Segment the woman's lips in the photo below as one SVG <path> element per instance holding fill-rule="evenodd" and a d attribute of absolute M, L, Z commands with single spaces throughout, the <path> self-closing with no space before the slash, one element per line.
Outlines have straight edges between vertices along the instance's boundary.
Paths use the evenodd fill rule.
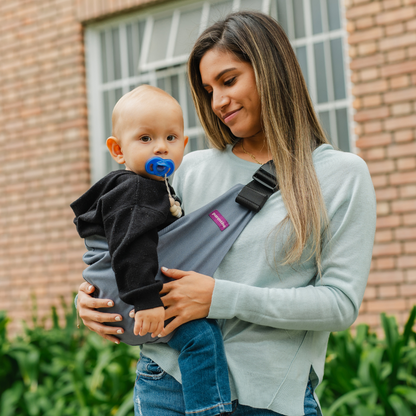
<path fill-rule="evenodd" d="M 241 109 L 240 107 L 240 109 L 227 113 L 223 118 L 223 122 L 226 123 L 232 120 L 238 113 Z"/>

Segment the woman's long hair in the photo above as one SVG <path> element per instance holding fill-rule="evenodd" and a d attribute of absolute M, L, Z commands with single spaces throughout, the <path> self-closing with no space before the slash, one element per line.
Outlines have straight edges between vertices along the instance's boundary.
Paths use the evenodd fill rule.
<path fill-rule="evenodd" d="M 301 70 L 289 41 L 283 30 L 275 20 L 265 14 L 254 12 L 235 12 L 206 29 L 197 40 L 189 58 L 188 71 L 192 94 L 198 115 L 208 137 L 214 147 L 222 150 L 229 144 L 235 144 L 238 140 L 212 111 L 210 98 L 203 87 L 199 68 L 201 59 L 208 50 L 215 49 L 230 52 L 241 61 L 250 63 L 254 70 L 257 88 L 261 103 L 261 121 L 267 145 L 271 152 L 275 165 L 282 196 L 288 214 L 280 226 L 291 224 L 291 231 L 285 247 L 285 258 L 281 265 L 292 264 L 300 260 L 303 250 L 309 241 L 312 245 L 310 257 L 316 257 L 319 272 L 322 238 L 322 231 L 327 228 L 328 221 L 324 202 L 312 159 L 312 151 L 320 145 L 328 142 L 314 111 Z"/>

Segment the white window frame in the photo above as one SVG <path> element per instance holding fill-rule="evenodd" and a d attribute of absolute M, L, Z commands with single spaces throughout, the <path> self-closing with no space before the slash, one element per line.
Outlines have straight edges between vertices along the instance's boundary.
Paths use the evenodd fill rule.
<path fill-rule="evenodd" d="M 184 11 L 196 9 L 202 5 L 202 10 L 199 34 L 208 26 L 209 8 L 211 4 L 220 3 L 224 0 L 199 1 L 191 0 L 171 1 L 158 5 L 149 7 L 141 11 L 114 18 L 108 21 L 91 24 L 86 27 L 85 34 L 88 105 L 88 116 L 90 143 L 91 179 L 93 183 L 106 174 L 105 143 L 105 129 L 103 104 L 101 99 L 103 91 L 121 88 L 123 95 L 129 91 L 132 84 L 148 83 L 156 85 L 156 71 L 166 67 L 166 73 L 183 73 L 186 69 L 185 64 L 188 58 L 188 53 L 174 58 L 173 54 L 179 21 L 179 10 Z M 340 0 L 342 29 L 313 36 L 310 17 L 305 18 L 305 38 L 295 40 L 292 35 L 291 40 L 293 48 L 300 46 L 306 46 L 307 54 L 310 95 L 317 112 L 346 107 L 349 118 L 349 134 L 351 151 L 355 141 L 351 89 L 347 37 L 345 26 L 344 6 Z M 346 93 L 346 99 L 317 104 L 314 68 L 313 44 L 321 40 L 326 40 L 340 37 L 343 39 L 344 62 L 344 70 Z M 101 75 L 101 63 L 100 32 L 104 30 L 110 30 L 116 27 L 120 28 L 120 51 L 121 59 L 124 63 L 121 67 L 121 79 L 109 82 L 104 84 Z M 141 72 L 147 71 L 147 73 L 131 77 L 128 72 L 127 50 L 126 31 L 126 25 L 146 19 L 143 43 L 143 48 L 138 65 Z M 147 63 L 153 24 L 155 18 L 163 17 L 163 15 L 172 16 L 172 23 L 166 58 L 156 62 Z M 202 126 L 198 126 L 185 131 L 186 135 L 194 136 L 203 134 Z M 179 87 L 181 106 L 186 102 L 186 92 L 184 84 Z M 271 0 L 263 0 L 262 11 L 268 14 L 271 4 Z M 310 14 L 310 0 L 303 0 L 305 15 Z M 241 0 L 233 0 L 232 7 L 233 11 L 239 10 Z M 337 144 L 337 131 L 330 131 L 329 135 Z M 185 126 L 187 126 L 187 111 L 184 107 Z M 180 65 L 183 67 L 170 69 L 173 65 Z M 184 80 L 183 76 L 179 76 L 179 80 Z M 331 126 L 337 125 L 331 120 Z M 326 63 L 331 65 L 329 58 Z M 333 84 L 328 81 L 328 87 Z M 333 92 L 328 91 L 329 97 Z M 332 75 L 332 70 L 327 72 Z M 334 115 L 334 110 L 329 113 Z"/>

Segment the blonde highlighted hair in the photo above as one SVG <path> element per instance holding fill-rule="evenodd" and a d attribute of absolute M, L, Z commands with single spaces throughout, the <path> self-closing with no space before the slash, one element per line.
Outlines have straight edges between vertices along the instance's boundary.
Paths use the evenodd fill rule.
<path fill-rule="evenodd" d="M 218 149 L 225 149 L 227 144 L 235 144 L 238 140 L 212 111 L 210 98 L 203 86 L 199 68 L 201 59 L 207 51 L 214 49 L 229 52 L 241 61 L 250 63 L 254 70 L 257 88 L 261 103 L 261 120 L 266 141 L 274 162 L 283 200 L 288 214 L 280 226 L 291 225 L 291 231 L 286 244 L 286 254 L 282 265 L 295 263 L 300 260 L 303 250 L 309 241 L 312 245 L 310 257 L 315 256 L 319 272 L 321 255 L 322 231 L 326 229 L 328 221 L 324 202 L 312 159 L 312 152 L 320 145 L 328 142 L 313 108 L 301 70 L 289 41 L 283 30 L 275 20 L 265 14 L 254 12 L 235 12 L 205 30 L 195 43 L 188 62 L 188 72 L 192 94 L 200 121 L 212 145 Z"/>

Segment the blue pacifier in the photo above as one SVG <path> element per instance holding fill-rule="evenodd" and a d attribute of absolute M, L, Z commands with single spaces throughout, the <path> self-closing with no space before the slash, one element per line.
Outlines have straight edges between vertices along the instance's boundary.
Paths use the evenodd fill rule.
<path fill-rule="evenodd" d="M 149 174 L 162 177 L 169 176 L 174 172 L 175 167 L 174 162 L 170 159 L 164 159 L 160 157 L 152 157 L 146 162 L 145 167 L 145 171 Z"/>

